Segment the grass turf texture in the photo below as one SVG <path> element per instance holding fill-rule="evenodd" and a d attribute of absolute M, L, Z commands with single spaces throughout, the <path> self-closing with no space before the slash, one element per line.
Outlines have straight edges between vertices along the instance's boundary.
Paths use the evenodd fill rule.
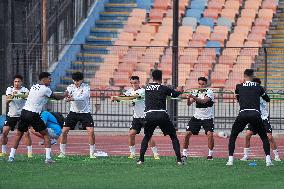
<path fill-rule="evenodd" d="M 255 188 L 259 189 L 270 188 L 284 188 L 284 182 L 283 178 L 284 172 L 284 162 L 274 162 L 274 167 L 266 167 L 264 160 L 256 160 L 257 166 L 252 167 L 247 164 L 252 161 L 244 162 L 236 160 L 234 166 L 228 168 L 225 164 L 227 159 L 216 159 L 209 161 L 204 158 L 189 158 L 186 165 L 182 166 L 176 166 L 174 157 L 161 157 L 161 160 L 154 160 L 149 157 L 145 159 L 145 164 L 138 166 L 135 160 L 131 160 L 126 157 L 114 157 L 90 159 L 86 156 L 68 156 L 67 158 L 58 160 L 50 166 L 43 163 L 43 156 L 39 156 L 29 159 L 25 156 L 17 155 L 15 163 L 9 163 L 3 159 L 0 162 L 0 188 L 42 188 L 40 189 L 49 188 L 69 188 L 144 188 L 212 188 L 217 189 L 228 188 L 232 189 L 237 188 Z"/>

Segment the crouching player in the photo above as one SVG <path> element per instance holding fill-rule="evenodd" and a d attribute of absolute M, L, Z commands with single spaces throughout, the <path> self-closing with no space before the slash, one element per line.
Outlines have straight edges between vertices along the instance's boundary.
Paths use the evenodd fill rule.
<path fill-rule="evenodd" d="M 60 136 L 62 131 L 61 132 L 61 127 L 59 122 L 53 114 L 47 111 L 43 111 L 41 114 L 41 118 L 44 122 L 46 125 L 47 129 L 51 142 L 52 145 L 57 143 L 57 140 Z M 37 136 L 43 139 L 43 135 L 38 132 L 37 132 L 32 128 L 30 128 L 31 133 L 32 133 Z M 42 145 L 44 144 L 42 141 Z"/>

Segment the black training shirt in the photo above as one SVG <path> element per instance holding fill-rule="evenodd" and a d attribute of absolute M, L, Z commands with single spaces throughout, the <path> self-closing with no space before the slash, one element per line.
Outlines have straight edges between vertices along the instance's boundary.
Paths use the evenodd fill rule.
<path fill-rule="evenodd" d="M 237 84 L 236 87 L 235 93 L 240 105 L 240 110 L 251 109 L 257 110 L 260 111 L 260 97 L 262 97 L 265 101 L 269 102 L 270 100 L 269 96 L 266 93 L 263 87 L 258 84 L 259 83 L 248 81 L 245 82 L 241 84 Z"/>
<path fill-rule="evenodd" d="M 166 100 L 167 96 L 176 97 L 178 97 L 181 93 L 182 92 L 178 92 L 166 86 L 156 83 L 148 83 L 150 84 L 146 86 L 145 93 L 145 111 L 154 110 L 166 110 Z"/>

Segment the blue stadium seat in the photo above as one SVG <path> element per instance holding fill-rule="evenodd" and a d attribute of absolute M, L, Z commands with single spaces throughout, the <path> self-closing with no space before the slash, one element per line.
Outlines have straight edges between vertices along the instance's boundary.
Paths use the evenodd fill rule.
<path fill-rule="evenodd" d="M 207 0 L 195 0 L 191 1 L 191 3 L 190 8 L 193 9 L 197 9 L 204 10 L 207 4 Z"/>
<path fill-rule="evenodd" d="M 216 55 L 220 55 L 221 54 L 220 50 L 221 52 L 221 43 L 218 41 L 208 41 L 205 46 L 205 47 L 210 48 L 215 48 L 216 52 Z"/>
<path fill-rule="evenodd" d="M 182 23 L 182 25 L 187 26 L 192 26 L 192 31 L 195 31 L 197 26 L 197 19 L 193 17 L 184 17 Z"/>
<path fill-rule="evenodd" d="M 196 19 L 198 23 L 200 19 L 203 12 L 203 10 L 197 9 L 188 9 L 186 12 L 186 17 L 192 17 L 196 18 Z"/>
<path fill-rule="evenodd" d="M 214 19 L 212 18 L 202 17 L 204 18 L 201 18 L 199 23 L 201 24 L 199 25 L 210 26 L 212 32 L 214 29 Z"/>
<path fill-rule="evenodd" d="M 219 19 L 218 17 L 217 25 L 222 26 L 226 26 L 227 27 L 229 32 L 231 32 L 232 26 L 232 22 L 226 18 L 220 17 Z"/>

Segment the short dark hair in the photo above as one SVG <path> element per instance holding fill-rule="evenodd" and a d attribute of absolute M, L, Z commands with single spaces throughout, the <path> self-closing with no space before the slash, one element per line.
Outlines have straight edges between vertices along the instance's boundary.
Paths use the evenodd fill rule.
<path fill-rule="evenodd" d="M 261 84 L 261 82 L 260 78 L 255 77 L 255 79 L 254 77 L 252 81 L 257 83 L 260 84 Z"/>
<path fill-rule="evenodd" d="M 247 77 L 252 77 L 254 74 L 254 70 L 252 69 L 247 69 L 244 71 L 244 75 L 249 76 Z"/>
<path fill-rule="evenodd" d="M 137 76 L 132 76 L 131 75 L 130 80 L 138 80 L 139 82 L 139 77 Z"/>
<path fill-rule="evenodd" d="M 42 80 L 43 78 L 47 78 L 51 76 L 52 75 L 48 72 L 43 72 L 39 74 L 39 80 Z"/>
<path fill-rule="evenodd" d="M 207 78 L 203 77 L 199 77 L 198 80 L 199 82 L 200 80 L 206 82 L 207 84 Z"/>
<path fill-rule="evenodd" d="M 72 74 L 72 79 L 75 81 L 83 80 L 84 78 L 84 76 L 82 72 L 76 72 Z"/>
<path fill-rule="evenodd" d="M 155 70 L 153 70 L 152 74 L 153 80 L 156 80 L 161 81 L 162 79 L 162 71 L 157 69 Z"/>
<path fill-rule="evenodd" d="M 13 79 L 16 80 L 14 79 L 19 79 L 23 81 L 23 76 L 19 74 L 15 74 L 17 75 L 14 75 Z"/>

